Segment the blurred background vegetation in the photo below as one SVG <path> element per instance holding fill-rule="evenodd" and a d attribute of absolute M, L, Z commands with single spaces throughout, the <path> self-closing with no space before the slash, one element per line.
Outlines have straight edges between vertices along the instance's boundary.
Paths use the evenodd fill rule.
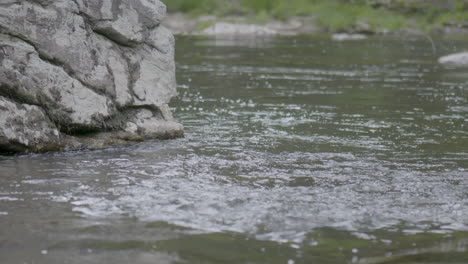
<path fill-rule="evenodd" d="M 425 30 L 443 26 L 468 27 L 468 0 L 163 0 L 167 6 L 169 12 L 179 12 L 194 16 L 205 14 L 211 14 L 219 17 L 228 16 L 244 16 L 253 18 L 258 23 L 265 22 L 275 19 L 286 20 L 291 17 L 304 16 L 312 17 L 316 25 L 324 27 L 331 31 L 337 31 L 361 23 L 365 23 L 367 27 L 373 30 L 385 29 L 392 30 L 403 28 L 415 28 Z"/>

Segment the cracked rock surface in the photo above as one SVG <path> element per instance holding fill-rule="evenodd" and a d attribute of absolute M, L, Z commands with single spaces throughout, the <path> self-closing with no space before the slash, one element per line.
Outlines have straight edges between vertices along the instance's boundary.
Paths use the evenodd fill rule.
<path fill-rule="evenodd" d="M 155 138 L 173 138 L 183 135 L 183 127 L 174 121 L 168 106 L 170 99 L 176 95 L 174 52 L 174 39 L 171 32 L 159 24 L 165 15 L 165 5 L 157 0 L 3 0 L 0 3 L 0 152 L 36 152 L 84 148 L 97 148 L 128 141 Z"/>

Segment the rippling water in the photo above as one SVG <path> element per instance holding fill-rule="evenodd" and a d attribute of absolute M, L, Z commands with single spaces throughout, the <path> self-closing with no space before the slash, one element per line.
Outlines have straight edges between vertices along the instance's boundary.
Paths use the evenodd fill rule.
<path fill-rule="evenodd" d="M 435 39 L 436 51 L 426 38 L 376 38 L 362 41 L 337 43 L 321 37 L 254 39 L 218 39 L 185 37 L 177 39 L 179 97 L 171 103 L 175 117 L 186 126 L 186 138 L 176 140 L 144 142 L 131 146 L 103 150 L 8 157 L 0 157 L 0 263 L 246 263 L 468 263 L 468 75 L 466 70 L 445 69 L 436 63 L 438 55 L 461 50 L 468 44 L 468 39 Z"/>

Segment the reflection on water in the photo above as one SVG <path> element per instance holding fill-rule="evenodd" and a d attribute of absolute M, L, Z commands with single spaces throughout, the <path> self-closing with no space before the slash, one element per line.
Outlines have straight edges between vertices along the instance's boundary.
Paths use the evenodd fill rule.
<path fill-rule="evenodd" d="M 204 263 L 467 263 L 468 255 L 468 117 L 468 77 L 463 70 L 445 69 L 435 63 L 438 55 L 462 49 L 468 39 L 436 40 L 437 55 L 426 39 L 377 38 L 363 41 L 335 43 L 320 37 L 224 40 L 186 37 L 177 39 L 178 80 L 180 96 L 172 102 L 174 114 L 186 127 L 186 138 L 168 141 L 150 141 L 123 148 L 0 158 L 0 263 L 171 263 L 175 262 Z"/>

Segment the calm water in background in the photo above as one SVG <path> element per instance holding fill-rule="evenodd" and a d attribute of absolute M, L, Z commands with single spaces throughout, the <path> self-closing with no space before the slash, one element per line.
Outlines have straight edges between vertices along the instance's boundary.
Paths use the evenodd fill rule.
<path fill-rule="evenodd" d="M 352 263 L 468 263 L 468 70 L 445 69 L 436 63 L 437 56 L 467 48 L 468 38 L 434 39 L 435 51 L 427 38 L 380 38 L 351 42 L 332 42 L 326 37 L 310 37 L 255 39 L 219 39 L 183 37 L 177 39 L 177 74 L 180 96 L 171 103 L 175 117 L 186 126 L 186 137 L 178 140 L 141 142 L 132 146 L 102 150 L 7 157 L 0 157 L 0 263 Z"/>

